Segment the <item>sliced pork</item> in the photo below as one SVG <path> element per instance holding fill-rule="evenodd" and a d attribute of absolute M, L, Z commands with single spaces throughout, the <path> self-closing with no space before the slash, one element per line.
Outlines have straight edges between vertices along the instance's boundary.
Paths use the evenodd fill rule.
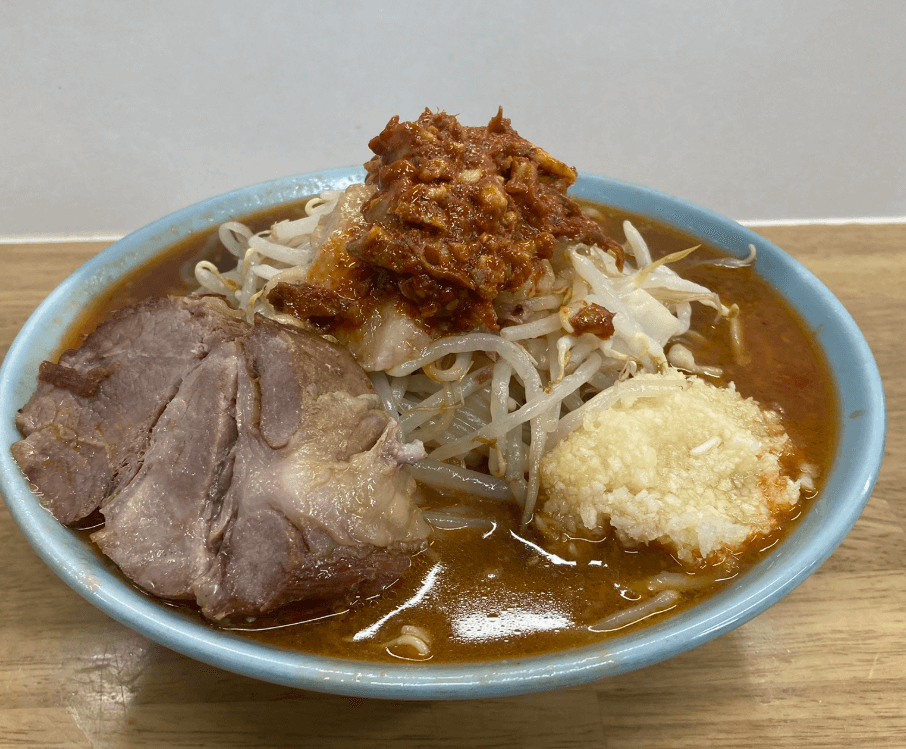
<path fill-rule="evenodd" d="M 217 297 L 152 299 L 120 310 L 90 334 L 79 349 L 64 352 L 57 365 L 42 365 L 38 390 L 17 416 L 17 424 L 27 439 L 13 444 L 12 453 L 30 482 L 40 490 L 44 504 L 62 524 L 71 524 L 93 513 L 103 501 L 134 476 L 146 449 L 151 429 L 189 372 L 217 345 L 244 335 L 248 326 Z"/>
<path fill-rule="evenodd" d="M 194 589 L 206 615 L 216 619 L 233 613 L 260 613 L 304 597 L 371 596 L 396 580 L 408 566 L 408 558 L 400 549 L 419 547 L 428 530 L 413 500 L 413 479 L 398 470 L 401 463 L 415 462 L 424 455 L 422 447 L 402 444 L 398 424 L 381 408 L 367 377 L 343 349 L 326 343 L 319 336 L 299 334 L 263 320 L 255 326 L 245 346 L 246 368 L 259 377 L 240 377 L 236 406 L 238 437 L 231 485 L 224 499 L 224 514 L 230 518 L 214 530 L 223 532 L 220 555 Z"/>
<path fill-rule="evenodd" d="M 265 613 L 296 599 L 347 600 L 373 595 L 397 580 L 409 566 L 409 555 L 422 547 L 429 531 L 415 502 L 415 482 L 399 468 L 424 456 L 421 446 L 403 444 L 397 423 L 380 406 L 366 375 L 346 351 L 318 337 L 259 318 L 253 326 L 239 319 L 217 298 L 176 298 L 140 304 L 120 312 L 89 337 L 78 351 L 67 352 L 49 372 L 18 420 L 25 437 L 12 451 L 50 511 L 62 522 L 71 523 L 100 508 L 106 525 L 92 537 L 134 582 L 162 597 L 196 599 L 209 618 Z"/>
<path fill-rule="evenodd" d="M 209 543 L 209 528 L 219 513 L 222 497 L 230 483 L 236 437 L 235 405 L 238 375 L 238 343 L 229 342 L 215 349 L 187 376 L 153 428 L 139 472 L 103 504 L 105 528 L 91 536 L 106 555 L 112 558 L 125 573 L 143 588 L 157 595 L 174 598 L 194 598 L 193 584 L 213 563 L 216 549 Z"/>

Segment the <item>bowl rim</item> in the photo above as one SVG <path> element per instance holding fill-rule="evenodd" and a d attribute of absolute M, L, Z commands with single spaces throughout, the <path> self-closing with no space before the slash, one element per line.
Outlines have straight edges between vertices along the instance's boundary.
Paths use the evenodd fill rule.
<path fill-rule="evenodd" d="M 341 189 L 364 178 L 362 167 L 345 167 L 289 176 L 234 190 L 176 211 L 119 240 L 80 267 L 46 298 L 17 334 L 0 368 L 0 489 L 11 514 L 33 548 L 70 587 L 114 619 L 158 643 L 197 660 L 247 676 L 288 686 L 346 695 L 393 699 L 462 699 L 516 695 L 585 683 L 647 666 L 692 649 L 743 624 L 791 592 L 826 560 L 855 524 L 871 494 L 884 453 L 886 412 L 881 378 L 871 350 L 849 313 L 827 288 L 800 263 L 755 232 L 719 214 L 657 190 L 581 172 L 571 194 L 648 217 L 705 239 L 738 256 L 745 256 L 751 243 L 758 249 L 756 268 L 804 319 L 828 360 L 838 401 L 840 425 L 839 445 L 824 490 L 790 536 L 730 586 L 700 604 L 657 624 L 597 644 L 523 658 L 455 664 L 378 663 L 317 656 L 267 645 L 194 622 L 116 577 L 74 533 L 61 525 L 43 508 L 11 456 L 10 445 L 20 437 L 14 423 L 15 414 L 33 392 L 38 364 L 57 350 L 61 336 L 77 318 L 82 305 L 179 239 L 236 217 L 330 189 Z M 793 298 L 806 292 L 801 305 Z"/>

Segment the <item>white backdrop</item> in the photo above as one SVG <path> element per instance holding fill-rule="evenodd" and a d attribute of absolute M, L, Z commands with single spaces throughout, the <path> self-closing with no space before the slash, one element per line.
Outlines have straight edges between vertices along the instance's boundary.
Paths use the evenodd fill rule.
<path fill-rule="evenodd" d="M 744 2 L 480 2 L 255 2 L 235 0 L 140 3 L 6 0 L 0 4 L 0 160 L 0 237 L 32 234 L 129 231 L 182 206 L 224 191 L 286 174 L 364 162 L 370 155 L 366 144 L 394 113 L 411 120 L 426 106 L 458 114 L 465 124 L 485 124 L 500 103 L 519 132 L 582 171 L 603 174 L 665 190 L 739 219 L 904 216 L 906 204 L 906 7 L 902 1 L 837 3 L 824 0 Z"/>

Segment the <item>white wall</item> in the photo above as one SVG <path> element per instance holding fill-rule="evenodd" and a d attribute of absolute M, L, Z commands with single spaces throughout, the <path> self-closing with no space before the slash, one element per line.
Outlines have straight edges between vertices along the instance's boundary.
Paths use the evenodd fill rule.
<path fill-rule="evenodd" d="M 255 2 L 236 0 L 139 3 L 7 0 L 0 4 L 0 164 L 0 236 L 46 233 L 126 232 L 180 207 L 226 190 L 287 174 L 362 162 L 370 156 L 366 143 L 394 113 L 412 119 L 426 106 L 458 113 L 465 124 L 484 124 L 501 104 L 519 132 L 579 169 L 653 186 L 740 219 L 906 216 L 906 2 L 767 1 L 763 2 L 478 2 Z"/>

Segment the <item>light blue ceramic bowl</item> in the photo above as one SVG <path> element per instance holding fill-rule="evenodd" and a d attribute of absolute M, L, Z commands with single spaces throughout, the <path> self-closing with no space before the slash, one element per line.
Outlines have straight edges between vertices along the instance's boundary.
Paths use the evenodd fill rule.
<path fill-rule="evenodd" d="M 10 456 L 10 445 L 19 438 L 13 417 L 34 391 L 39 363 L 57 352 L 63 334 L 95 297 L 179 239 L 232 218 L 328 189 L 340 189 L 363 178 L 362 169 L 346 168 L 284 178 L 217 196 L 161 219 L 119 241 L 78 270 L 49 296 L 19 333 L 0 370 L 0 487 L 12 516 L 37 552 L 67 584 L 115 619 L 155 641 L 198 660 L 245 675 L 293 687 L 360 696 L 400 699 L 448 699 L 511 695 L 579 684 L 637 669 L 683 653 L 742 624 L 781 599 L 812 573 L 839 545 L 861 513 L 877 477 L 883 453 L 886 415 L 880 376 L 868 345 L 844 307 L 808 270 L 759 235 L 722 216 L 660 192 L 596 176 L 581 175 L 572 192 L 577 196 L 647 216 L 702 238 L 737 256 L 746 256 L 750 242 L 758 248 L 757 270 L 796 308 L 814 332 L 830 363 L 841 413 L 842 433 L 832 472 L 820 497 L 792 534 L 751 571 L 709 600 L 664 622 L 598 645 L 529 658 L 457 665 L 376 664 L 310 656 L 260 644 L 190 621 L 136 591 L 106 569 L 95 554 L 42 508 Z"/>

